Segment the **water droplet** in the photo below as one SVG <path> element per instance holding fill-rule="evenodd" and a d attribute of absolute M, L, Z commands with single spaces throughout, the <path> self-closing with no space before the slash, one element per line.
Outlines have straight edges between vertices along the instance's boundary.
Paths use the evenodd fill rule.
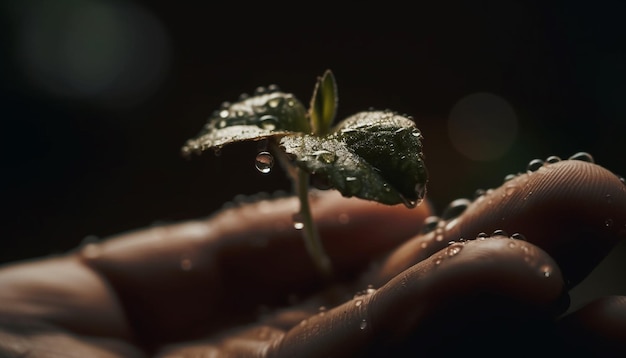
<path fill-rule="evenodd" d="M 510 196 L 516 191 L 517 187 L 516 185 L 512 185 L 510 184 L 505 186 L 505 194 L 506 196 Z"/>
<path fill-rule="evenodd" d="M 319 161 L 326 164 L 330 164 L 333 163 L 336 159 L 336 155 L 333 153 L 329 151 L 324 150 L 320 150 L 312 153 L 313 156 Z"/>
<path fill-rule="evenodd" d="M 514 248 L 516 246 L 515 242 L 509 242 L 508 245 L 510 248 Z"/>
<path fill-rule="evenodd" d="M 447 248 L 446 252 L 449 257 L 452 257 L 459 253 L 462 249 L 463 248 L 463 244 L 453 244 Z"/>
<path fill-rule="evenodd" d="M 257 95 L 261 95 L 267 92 L 266 88 L 262 86 L 260 86 L 255 89 L 255 94 Z"/>
<path fill-rule="evenodd" d="M 486 192 L 484 189 L 476 189 L 476 191 L 474 193 L 474 199 L 477 199 L 484 196 Z"/>
<path fill-rule="evenodd" d="M 228 109 L 224 109 L 219 112 L 219 117 L 224 119 L 229 117 L 230 113 Z M 223 128 L 226 124 L 226 122 L 222 120 L 222 121 L 219 122 L 219 128 Z"/>
<path fill-rule="evenodd" d="M 218 127 L 218 128 L 222 128 L 226 127 L 227 123 L 225 120 L 221 120 L 220 122 L 219 120 Z"/>
<path fill-rule="evenodd" d="M 551 276 L 552 274 L 552 270 L 551 266 L 547 265 L 543 265 L 542 267 L 541 265 L 540 271 L 543 276 L 547 278 Z"/>
<path fill-rule="evenodd" d="M 183 271 L 189 271 L 192 269 L 193 265 L 192 261 L 188 258 L 181 259 L 180 266 Z"/>
<path fill-rule="evenodd" d="M 428 242 L 425 241 L 421 243 L 420 246 L 423 250 L 424 249 L 428 247 Z"/>
<path fill-rule="evenodd" d="M 355 302 L 355 306 L 357 307 L 360 307 L 362 304 L 362 300 L 358 300 Z"/>
<path fill-rule="evenodd" d="M 506 233 L 506 231 L 499 229 L 493 232 L 491 236 L 502 236 L 509 237 L 508 233 Z"/>
<path fill-rule="evenodd" d="M 442 258 L 441 257 L 437 257 L 434 263 L 436 265 L 440 265 L 442 261 Z"/>
<path fill-rule="evenodd" d="M 465 198 L 460 198 L 455 200 L 448 204 L 448 205 L 444 210 L 441 216 L 441 219 L 446 220 L 452 219 L 457 217 L 463 213 L 471 203 L 471 201 Z"/>
<path fill-rule="evenodd" d="M 422 224 L 422 234 L 426 234 L 436 229 L 439 222 L 439 217 L 437 216 L 430 216 L 426 218 Z"/>
<path fill-rule="evenodd" d="M 605 227 L 612 227 L 614 223 L 613 219 L 609 218 L 607 218 L 604 223 L 605 225 Z"/>
<path fill-rule="evenodd" d="M 583 152 L 579 152 L 569 157 L 569 160 L 576 160 L 588 162 L 592 163 L 596 163 L 595 162 L 593 158 L 589 153 Z"/>
<path fill-rule="evenodd" d="M 480 240 L 484 240 L 488 237 L 490 236 L 488 234 L 484 232 L 480 232 L 480 233 L 476 235 L 478 236 L 476 238 Z"/>
<path fill-rule="evenodd" d="M 274 130 L 276 127 L 278 122 L 278 118 L 272 115 L 263 115 L 259 120 L 259 121 L 258 125 L 262 128 L 268 130 Z"/>
<path fill-rule="evenodd" d="M 561 158 L 553 155 L 554 156 L 548 156 L 550 157 L 546 158 L 546 163 L 555 163 L 561 161 Z"/>
<path fill-rule="evenodd" d="M 267 151 L 263 151 L 263 152 L 258 153 L 255 160 L 255 166 L 258 171 L 264 174 L 270 173 L 271 170 L 274 164 L 274 159 L 272 155 L 268 152 Z"/>
<path fill-rule="evenodd" d="M 300 230 L 304 228 L 304 224 L 303 219 L 301 213 L 297 213 L 292 216 L 293 224 L 293 225 L 296 230 Z"/>
<path fill-rule="evenodd" d="M 531 172 L 535 172 L 536 171 L 543 166 L 544 162 L 543 160 L 539 159 L 534 159 L 530 161 L 527 166 L 527 171 Z"/>
<path fill-rule="evenodd" d="M 367 328 L 367 324 L 368 325 L 366 320 L 364 319 L 363 319 L 360 324 L 359 327 L 361 330 L 365 330 Z"/>
<path fill-rule="evenodd" d="M 274 98 L 270 99 L 267 103 L 267 106 L 271 108 L 276 108 L 281 104 L 282 100 L 282 98 L 278 97 L 279 98 Z"/>
<path fill-rule="evenodd" d="M 516 174 L 509 174 L 504 177 L 504 182 L 510 181 L 511 180 L 515 178 L 516 176 Z"/>
<path fill-rule="evenodd" d="M 523 234 L 519 233 L 514 233 L 509 237 L 512 239 L 526 241 L 526 237 Z"/>

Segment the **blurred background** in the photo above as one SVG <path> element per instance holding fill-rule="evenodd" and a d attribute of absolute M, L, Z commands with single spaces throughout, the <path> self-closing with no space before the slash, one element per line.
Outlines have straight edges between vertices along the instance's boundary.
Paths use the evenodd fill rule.
<path fill-rule="evenodd" d="M 457 197 L 473 197 L 474 190 L 498 186 L 507 174 L 524 171 L 529 160 L 556 155 L 565 158 L 579 151 L 590 152 L 598 163 L 621 175 L 626 175 L 624 152 L 626 76 L 624 2 L 572 2 L 559 6 L 540 1 L 446 1 L 411 3 L 402 8 L 390 2 L 341 8 L 317 2 L 299 6 L 260 1 L 255 5 L 220 2 L 181 5 L 177 3 L 101 0 L 8 0 L 1 3 L 0 102 L 2 172 L 1 203 L 2 245 L 0 263 L 67 251 L 86 241 L 154 224 L 207 216 L 236 196 L 290 189 L 290 185 L 280 169 L 263 176 L 254 169 L 255 144 L 224 148 L 219 157 L 209 154 L 184 161 L 179 149 L 187 139 L 196 135 L 212 111 L 223 101 L 235 101 L 241 93 L 274 83 L 308 104 L 317 76 L 331 68 L 339 85 L 339 119 L 370 107 L 399 111 L 413 117 L 424 136 L 424 151 L 430 176 L 427 195 L 439 211 Z M 625 294 L 622 255 L 615 254 L 598 271 L 607 278 L 588 292 Z"/>

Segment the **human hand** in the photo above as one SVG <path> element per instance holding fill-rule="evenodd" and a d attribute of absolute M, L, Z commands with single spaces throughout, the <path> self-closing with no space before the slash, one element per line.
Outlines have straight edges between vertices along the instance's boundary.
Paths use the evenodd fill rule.
<path fill-rule="evenodd" d="M 435 354 L 442 356 L 465 353 L 524 355 L 564 354 L 586 350 L 597 355 L 626 351 L 626 297 L 604 297 L 562 317 L 567 305 L 567 291 L 579 283 L 626 234 L 626 186 L 613 173 L 595 164 L 581 161 L 562 161 L 519 176 L 473 201 L 465 210 L 463 204 L 442 214 L 446 219 L 427 233 L 425 227 L 433 213 L 427 201 L 414 209 L 344 198 L 335 192 L 315 193 L 311 205 L 325 247 L 334 265 L 335 276 L 332 282 L 321 280 L 308 256 L 298 231 L 292 228 L 291 219 L 298 205 L 293 197 L 259 202 L 222 211 L 207 219 L 151 228 L 127 233 L 61 256 L 8 265 L 0 270 L 0 352 L 2 356 L 141 357 L 319 357 L 390 356 Z"/>

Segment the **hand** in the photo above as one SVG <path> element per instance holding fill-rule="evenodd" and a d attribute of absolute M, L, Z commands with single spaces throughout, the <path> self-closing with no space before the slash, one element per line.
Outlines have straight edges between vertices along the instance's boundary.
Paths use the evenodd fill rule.
<path fill-rule="evenodd" d="M 0 355 L 44 357 L 303 357 L 420 356 L 434 353 L 440 356 L 474 353 L 512 356 L 579 353 L 585 351 L 598 355 L 626 351 L 626 297 L 604 297 L 566 315 L 568 290 L 578 284 L 626 234 L 626 185 L 611 172 L 592 163 L 570 160 L 549 164 L 532 173 L 520 175 L 465 206 L 461 200 L 444 213 L 438 225 L 427 225 L 433 213 L 428 201 L 413 209 L 344 198 L 332 191 L 313 194 L 313 213 L 336 273 L 332 282 L 321 280 L 305 250 L 299 232 L 292 227 L 291 219 L 299 204 L 292 198 L 262 201 L 219 212 L 207 219 L 144 229 L 88 245 L 65 255 L 5 265 L 0 271 Z"/>

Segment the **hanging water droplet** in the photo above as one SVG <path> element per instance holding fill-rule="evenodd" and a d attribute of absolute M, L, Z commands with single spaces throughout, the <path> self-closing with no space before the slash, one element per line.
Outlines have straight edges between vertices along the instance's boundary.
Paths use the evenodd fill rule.
<path fill-rule="evenodd" d="M 360 323 L 359 327 L 361 330 L 365 330 L 367 328 L 367 324 L 368 325 L 366 320 L 364 318 Z"/>
<path fill-rule="evenodd" d="M 531 172 L 535 172 L 536 171 L 544 165 L 544 161 L 540 159 L 534 159 L 530 161 L 527 166 L 527 171 Z"/>
<path fill-rule="evenodd" d="M 494 231 L 491 236 L 504 236 L 508 237 L 509 236 L 507 232 L 506 234 L 506 231 L 499 229 L 498 229 Z"/>
<path fill-rule="evenodd" d="M 422 234 L 426 234 L 436 229 L 437 227 L 437 223 L 439 223 L 439 217 L 437 216 L 430 216 L 426 218 L 422 224 Z"/>
<path fill-rule="evenodd" d="M 561 161 L 561 158 L 553 155 L 554 156 L 548 156 L 550 157 L 546 158 L 546 163 L 555 163 Z"/>
<path fill-rule="evenodd" d="M 471 203 L 471 201 L 465 198 L 461 198 L 454 200 L 449 204 L 444 210 L 441 216 L 441 220 L 448 220 L 457 217 L 463 213 Z"/>
<path fill-rule="evenodd" d="M 255 166 L 258 171 L 264 174 L 270 173 L 271 170 L 274 164 L 274 159 L 270 152 L 264 151 L 259 153 L 258 153 L 255 159 Z"/>
<path fill-rule="evenodd" d="M 463 244 L 454 244 L 448 247 L 446 252 L 449 257 L 452 257 L 456 255 L 462 250 L 463 246 Z"/>
<path fill-rule="evenodd" d="M 569 157 L 569 160 L 576 160 L 588 162 L 592 163 L 596 163 L 595 162 L 593 158 L 589 153 L 583 152 L 579 152 Z"/>
<path fill-rule="evenodd" d="M 519 233 L 514 233 L 509 237 L 512 239 L 526 241 L 526 237 L 523 234 Z"/>

